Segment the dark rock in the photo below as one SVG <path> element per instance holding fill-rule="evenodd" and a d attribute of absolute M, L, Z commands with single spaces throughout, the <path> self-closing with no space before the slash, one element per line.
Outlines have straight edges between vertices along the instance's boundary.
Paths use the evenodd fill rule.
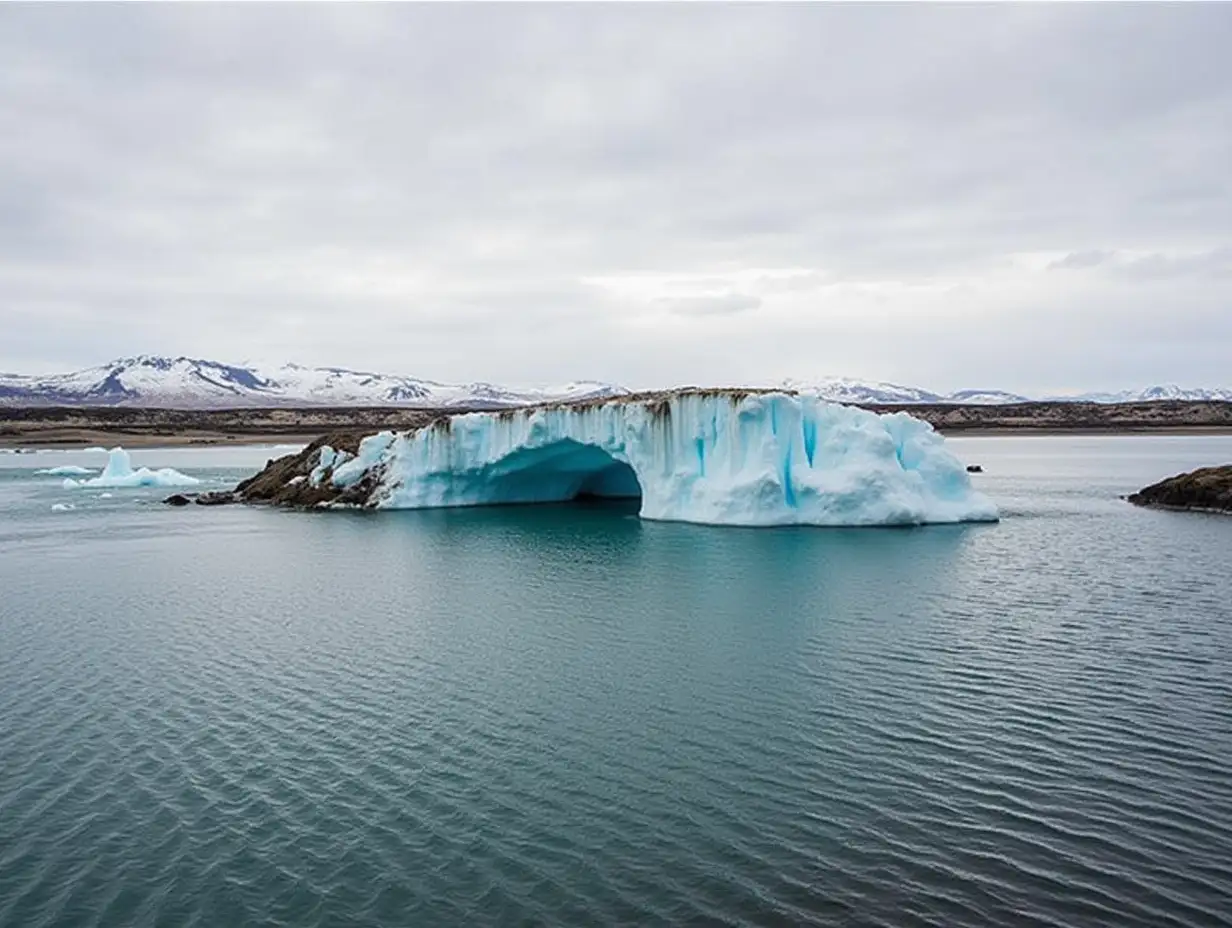
<path fill-rule="evenodd" d="M 201 494 L 195 497 L 194 501 L 197 505 L 206 506 L 226 505 L 236 502 L 236 497 L 234 491 L 209 491 Z"/>
<path fill-rule="evenodd" d="M 983 469 L 981 465 L 974 464 L 972 465 L 967 465 L 965 470 L 969 473 L 982 473 Z"/>
<path fill-rule="evenodd" d="M 1169 478 L 1147 487 L 1127 497 L 1128 501 L 1136 505 L 1155 508 L 1194 511 L 1232 513 L 1232 464 L 1199 469 Z"/>
<path fill-rule="evenodd" d="M 319 459 L 319 449 L 324 445 L 355 454 L 361 441 L 369 432 L 348 430 L 344 432 L 335 432 L 319 438 L 300 452 L 269 461 L 263 470 L 237 485 L 234 492 L 236 502 L 261 503 L 299 508 L 312 508 L 326 504 L 332 504 L 361 507 L 366 505 L 378 475 L 374 472 L 366 476 L 353 486 L 346 488 L 333 487 L 328 481 L 329 471 L 325 474 L 326 479 L 315 486 L 309 478 Z"/>
<path fill-rule="evenodd" d="M 182 494 L 174 494 L 162 500 L 164 503 L 173 506 L 188 506 L 192 501 L 189 496 Z"/>

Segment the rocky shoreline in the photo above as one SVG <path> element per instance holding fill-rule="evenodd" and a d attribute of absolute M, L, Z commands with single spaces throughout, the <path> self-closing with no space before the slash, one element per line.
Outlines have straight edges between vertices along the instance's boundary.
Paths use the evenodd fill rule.
<path fill-rule="evenodd" d="M 316 436 L 345 431 L 377 432 L 413 430 L 444 416 L 468 412 L 464 409 L 420 409 L 401 407 L 334 407 L 208 410 L 114 407 L 0 407 L 0 446 L 54 447 L 121 444 L 130 447 L 157 445 L 228 444 L 261 442 L 312 441 Z M 944 434 L 1108 434 L 1132 432 L 1232 432 L 1232 401 L 1156 401 L 1118 404 L 1035 402 L 995 406 L 950 404 L 870 405 L 863 407 L 878 413 L 905 411 L 928 422 Z"/>
<path fill-rule="evenodd" d="M 1168 478 L 1128 496 L 1126 500 L 1135 505 L 1166 510 L 1232 514 L 1232 464 L 1202 468 Z"/>
<path fill-rule="evenodd" d="M 336 489 L 326 481 L 314 483 L 309 479 L 320 458 L 320 449 L 325 446 L 354 455 L 366 432 L 347 431 L 318 437 L 299 452 L 269 459 L 259 472 L 237 484 L 234 489 L 200 493 L 178 492 L 164 498 L 163 503 L 176 507 L 194 505 L 213 506 L 237 503 L 262 504 L 307 509 L 333 503 L 358 507 L 363 505 L 372 487 L 362 482 L 345 490 Z"/>

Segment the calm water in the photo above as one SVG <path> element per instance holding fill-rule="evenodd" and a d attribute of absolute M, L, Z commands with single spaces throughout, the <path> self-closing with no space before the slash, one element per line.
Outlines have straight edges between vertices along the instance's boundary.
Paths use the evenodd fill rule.
<path fill-rule="evenodd" d="M 1227 925 L 1232 899 L 1232 518 L 1138 511 L 1116 497 L 1183 468 L 1232 460 L 1232 438 L 971 439 L 951 442 L 1004 511 L 1001 525 L 900 530 L 740 530 L 642 523 L 620 508 L 574 506 L 364 515 L 160 507 L 158 491 L 68 491 L 30 466 L 102 462 L 99 455 L 0 456 L 0 925 L 723 925 Z M 136 463 L 179 467 L 221 484 L 264 462 L 268 449 L 136 453 Z"/>

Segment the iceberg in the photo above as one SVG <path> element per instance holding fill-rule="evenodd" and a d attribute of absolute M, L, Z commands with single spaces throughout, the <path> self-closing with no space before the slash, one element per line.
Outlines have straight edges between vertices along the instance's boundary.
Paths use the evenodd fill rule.
<path fill-rule="evenodd" d="M 51 506 L 51 512 L 62 512 L 73 511 L 76 507 L 72 504 L 56 503 Z"/>
<path fill-rule="evenodd" d="M 133 469 L 129 454 L 121 447 L 110 449 L 108 462 L 102 473 L 97 477 L 79 480 L 67 478 L 63 484 L 66 489 L 85 487 L 112 488 L 164 487 L 182 487 L 200 484 L 200 480 L 170 468 L 151 470 L 147 468 Z"/>
<path fill-rule="evenodd" d="M 563 501 L 581 497 L 640 498 L 640 516 L 645 519 L 739 526 L 865 526 L 997 521 L 997 507 L 973 487 L 965 468 L 930 425 L 903 412 L 879 414 L 824 401 L 818 395 L 735 391 L 684 391 L 594 402 L 453 415 L 410 433 L 383 432 L 363 438 L 353 456 L 323 445 L 309 456 L 312 486 L 337 491 L 334 502 L 389 510 Z"/>
<path fill-rule="evenodd" d="M 39 475 L 56 476 L 87 476 L 94 473 L 95 469 L 82 467 L 74 465 L 64 465 L 45 469 L 36 470 L 35 474 Z"/>

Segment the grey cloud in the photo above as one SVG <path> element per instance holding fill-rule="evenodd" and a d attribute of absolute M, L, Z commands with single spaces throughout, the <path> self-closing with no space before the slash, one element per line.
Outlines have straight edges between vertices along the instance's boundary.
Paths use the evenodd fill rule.
<path fill-rule="evenodd" d="M 1232 246 L 1223 246 L 1199 253 L 1171 255 L 1163 253 L 1154 253 L 1138 257 L 1124 256 L 1112 251 L 1095 250 L 1071 253 L 1047 265 L 1049 270 L 1081 270 L 1098 267 L 1112 273 L 1133 278 L 1152 279 L 1191 277 L 1232 277 Z"/>
<path fill-rule="evenodd" d="M 1070 319 L 1098 318 L 1115 298 L 1118 331 L 1132 331 L 1148 304 L 1122 298 L 1118 277 L 1152 287 L 1174 284 L 1168 312 L 1179 332 L 1205 318 L 1207 300 L 1232 297 L 1220 264 L 1166 256 L 1220 253 L 1232 232 L 1232 63 L 1232 8 L 1216 5 L 866 6 L 530 6 L 0 5 L 0 332 L 0 368 L 70 367 L 141 350 L 379 367 L 441 379 L 546 379 L 598 375 L 637 384 L 845 373 L 946 387 L 978 382 L 1029 391 L 1039 358 L 995 336 L 1029 324 L 1043 305 L 1065 305 Z M 655 272 L 722 281 L 735 271 L 800 270 L 738 287 L 757 306 L 706 302 L 715 287 L 647 294 L 642 304 L 671 299 L 670 324 L 648 329 L 636 305 L 584 280 Z M 1221 378 L 1196 339 L 1135 356 L 1138 369 L 1117 363 L 1038 375 L 1110 388 L 1148 381 Z M 1009 273 L 1023 255 L 1064 252 L 1059 268 L 1117 252 L 1164 256 L 1135 266 L 1106 257 L 1088 274 Z M 994 350 L 1017 381 L 989 379 L 974 349 Z M 829 284 L 881 287 L 867 305 Z M 924 305 L 913 287 L 971 294 Z M 1074 338 L 1099 339 L 1096 328 L 1072 322 Z"/>
<path fill-rule="evenodd" d="M 1175 256 L 1156 253 L 1127 262 L 1123 271 L 1129 276 L 1143 278 L 1209 277 L 1232 278 L 1232 246 L 1226 246 L 1198 254 Z"/>
<path fill-rule="evenodd" d="M 1114 257 L 1114 252 L 1096 250 L 1078 252 L 1071 252 L 1063 258 L 1049 263 L 1048 268 L 1053 269 L 1067 270 L 1092 268 L 1106 263 Z"/>
<path fill-rule="evenodd" d="M 666 308 L 671 313 L 688 316 L 711 316 L 736 314 L 755 309 L 761 305 L 761 299 L 750 295 L 737 293 L 729 293 L 721 295 L 689 297 L 685 298 L 661 298 L 655 302 Z"/>

